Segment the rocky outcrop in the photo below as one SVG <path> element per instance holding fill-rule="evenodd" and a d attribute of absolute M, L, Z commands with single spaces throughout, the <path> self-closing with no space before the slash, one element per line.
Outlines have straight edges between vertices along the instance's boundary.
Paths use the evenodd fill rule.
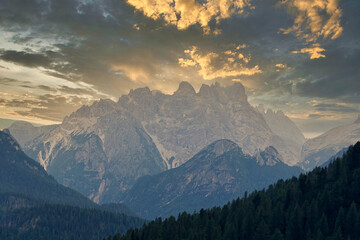
<path fill-rule="evenodd" d="M 72 187 L 96 202 L 114 202 L 118 201 L 123 191 L 127 190 L 138 178 L 145 175 L 158 173 L 166 169 L 166 165 L 152 140 L 139 123 L 129 113 L 119 110 L 113 101 L 99 101 L 90 106 L 85 106 L 65 119 L 60 126 L 48 132 L 25 147 L 28 154 L 36 159 L 63 185 Z"/>

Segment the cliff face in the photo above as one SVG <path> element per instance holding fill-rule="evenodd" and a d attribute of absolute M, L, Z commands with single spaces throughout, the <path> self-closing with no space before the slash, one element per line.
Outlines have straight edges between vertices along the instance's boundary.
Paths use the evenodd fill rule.
<path fill-rule="evenodd" d="M 38 160 L 45 168 L 51 174 L 62 184 L 72 187 L 96 202 L 114 202 L 118 200 L 122 192 L 130 187 L 137 178 L 144 175 L 157 173 L 166 169 L 166 165 L 152 140 L 139 123 L 130 115 L 126 112 L 119 110 L 114 102 L 108 101 L 100 101 L 89 107 L 84 106 L 70 116 L 66 118 L 60 126 L 35 139 L 32 143 L 25 147 L 27 153 Z"/>
<path fill-rule="evenodd" d="M 167 95 L 157 92 L 152 92 L 147 88 L 139 89 L 130 92 L 130 94 L 120 98 L 118 103 L 120 107 L 132 113 L 138 121 L 142 123 L 143 127 L 152 138 L 157 146 L 162 156 L 168 163 L 169 167 L 178 167 L 204 147 L 219 139 L 229 139 L 235 142 L 242 148 L 245 153 L 254 154 L 260 150 L 264 150 L 268 146 L 273 145 L 278 149 L 280 153 L 290 157 L 286 150 L 287 144 L 272 131 L 261 114 L 257 111 L 248 103 L 244 88 L 239 82 L 229 87 L 222 87 L 218 84 L 210 85 L 203 85 L 197 94 L 189 83 L 184 82 L 179 85 L 178 90 L 172 95 Z M 293 161 L 294 156 L 290 156 Z"/>
<path fill-rule="evenodd" d="M 289 150 L 289 144 L 284 139 L 273 132 L 262 115 L 248 103 L 244 87 L 239 83 L 226 87 L 222 87 L 218 84 L 202 86 L 197 94 L 189 83 L 183 81 L 176 92 L 172 95 L 167 95 L 144 88 L 133 90 L 127 95 L 122 96 L 117 103 L 109 100 L 102 100 L 90 106 L 84 106 L 65 119 L 61 125 L 43 134 L 32 141 L 25 146 L 26 152 L 36 159 L 60 182 L 77 190 L 98 202 L 116 201 L 121 197 L 122 193 L 130 188 L 139 177 L 150 174 L 155 174 L 168 169 L 180 166 L 203 148 L 213 142 L 220 139 L 228 139 L 239 145 L 244 153 L 253 155 L 273 145 L 286 162 L 292 163 L 296 157 L 294 153 Z"/>

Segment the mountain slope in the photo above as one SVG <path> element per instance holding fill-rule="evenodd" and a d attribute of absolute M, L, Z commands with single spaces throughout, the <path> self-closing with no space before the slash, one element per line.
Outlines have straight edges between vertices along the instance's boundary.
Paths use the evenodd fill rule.
<path fill-rule="evenodd" d="M 276 150 L 271 147 L 253 157 L 244 154 L 239 146 L 230 140 L 218 140 L 201 151 L 188 161 L 179 167 L 158 174 L 153 176 L 147 176 L 139 179 L 132 189 L 126 193 L 123 202 L 138 213 L 141 216 L 148 219 L 152 219 L 158 216 L 166 217 L 172 215 L 176 215 L 180 212 L 185 211 L 192 212 L 192 211 L 223 204 L 239 196 L 243 195 L 245 191 L 250 191 L 263 188 L 281 178 L 286 178 L 297 175 L 301 172 L 300 168 L 294 167 L 290 167 L 281 162 L 280 157 Z"/>
<path fill-rule="evenodd" d="M 20 146 L 10 134 L 0 130 L 0 194 L 9 193 L 14 193 L 28 196 L 35 199 L 47 202 L 66 204 L 70 205 L 88 207 L 93 207 L 96 205 L 85 197 L 73 190 L 65 187 L 59 184 L 50 176 L 47 173 L 39 164 L 25 155 Z"/>
<path fill-rule="evenodd" d="M 269 146 L 274 146 L 280 153 L 284 157 L 284 161 L 292 163 L 298 161 L 297 152 L 295 154 L 288 150 L 287 143 L 277 136 L 268 126 L 263 116 L 248 103 L 245 89 L 242 84 L 236 83 L 231 86 L 223 87 L 217 83 L 211 86 L 203 84 L 197 94 L 192 86 L 186 82 L 181 82 L 177 91 L 172 95 L 166 95 L 156 91 L 151 91 L 147 88 L 137 89 L 124 96 L 119 99 L 118 103 L 121 108 L 131 112 L 138 121 L 141 122 L 144 128 L 154 141 L 163 157 L 171 168 L 182 164 L 206 146 L 219 139 L 229 139 L 235 142 L 242 148 L 245 153 L 252 155 Z"/>
<path fill-rule="evenodd" d="M 354 123 L 341 126 L 334 128 L 315 138 L 306 141 L 302 148 L 301 157 L 302 161 L 298 164 L 305 170 L 310 170 L 316 166 L 320 166 L 321 165 L 330 159 L 330 157 L 334 155 L 343 149 L 350 145 L 355 143 L 360 140 L 360 114 L 358 118 Z"/>
<path fill-rule="evenodd" d="M 293 178 L 285 181 L 281 180 L 276 184 L 271 186 L 265 191 L 255 192 L 241 199 L 237 199 L 221 208 L 217 207 L 209 210 L 201 210 L 197 213 L 193 214 L 182 213 L 176 220 L 173 216 L 165 220 L 157 219 L 149 223 L 143 228 L 129 231 L 122 237 L 118 234 L 112 240 L 149 239 L 223 239 L 231 240 L 236 239 L 290 239 L 294 240 L 309 239 L 348 239 L 352 240 L 359 239 L 360 233 L 360 149 L 360 141 L 347 151 L 342 159 L 337 159 L 326 168 L 317 168 L 307 174 L 303 174 L 298 178 Z"/>
<path fill-rule="evenodd" d="M 279 136 L 287 140 L 289 140 L 299 145 L 302 145 L 305 141 L 306 140 L 300 129 L 296 126 L 294 122 L 289 119 L 282 111 L 273 111 L 270 109 L 265 110 L 262 106 L 260 106 L 256 108 L 264 117 L 271 130 Z"/>
<path fill-rule="evenodd" d="M 166 165 L 152 140 L 137 121 L 128 113 L 117 109 L 116 103 L 110 101 L 102 100 L 89 107 L 84 106 L 63 121 L 61 125 L 38 138 L 26 147 L 26 153 L 30 156 L 37 159 L 45 168 L 50 173 L 63 185 L 70 186 L 96 202 L 116 202 L 124 190 L 128 189 L 134 183 L 136 179 L 144 175 L 157 173 L 166 169 Z"/>
<path fill-rule="evenodd" d="M 136 217 L 130 217 L 120 213 L 126 212 L 132 214 L 125 206 L 119 204 L 99 206 L 77 192 L 71 189 L 58 184 L 39 164 L 25 155 L 20 146 L 8 132 L 0 131 L 0 239 L 98 239 L 102 236 L 123 232 L 132 227 L 139 227 L 145 222 L 141 219 Z"/>
<path fill-rule="evenodd" d="M 86 209 L 72 206 L 51 204 L 43 204 L 31 207 L 19 208 L 12 211 L 0 212 L 0 239 L 15 240 L 27 240 L 31 239 L 44 240 L 50 239 L 55 240 L 73 239 L 80 240 L 98 240 L 105 236 L 113 235 L 116 233 L 125 233 L 129 228 L 140 227 L 145 222 L 141 219 L 124 215 L 93 209 Z"/>
<path fill-rule="evenodd" d="M 25 146 L 28 142 L 33 140 L 37 137 L 51 130 L 58 126 L 57 125 L 53 125 L 34 127 L 31 123 L 23 121 L 17 121 L 13 123 L 7 128 L 12 136 L 16 139 L 20 146 Z"/>
<path fill-rule="evenodd" d="M 16 121 L 17 120 L 7 119 L 0 118 L 0 130 L 2 130 L 9 127 L 10 126 L 12 126 L 10 125 Z"/>
<path fill-rule="evenodd" d="M 295 123 L 288 118 L 282 111 L 273 111 L 270 109 L 265 110 L 262 106 L 258 106 L 256 109 L 262 114 L 266 122 L 270 128 L 278 137 L 274 137 L 272 141 L 274 146 L 275 146 L 279 149 L 283 149 L 282 152 L 282 156 L 286 161 L 288 165 L 294 165 L 298 163 L 300 158 L 301 150 L 303 145 L 306 140 L 301 131 L 295 124 Z"/>
<path fill-rule="evenodd" d="M 226 88 L 216 84 L 209 86 L 204 84 L 197 93 L 188 82 L 181 82 L 177 91 L 170 95 L 144 88 L 133 90 L 127 95 L 120 97 L 117 103 L 110 100 L 101 100 L 90 106 L 84 106 L 64 119 L 63 123 L 54 129 L 43 134 L 27 144 L 24 149 L 29 156 L 35 159 L 60 183 L 72 187 L 96 202 L 102 203 L 118 201 L 124 192 L 131 188 L 137 179 L 143 176 L 156 174 L 170 168 L 178 167 L 203 148 L 215 141 L 221 139 L 230 139 L 240 146 L 244 153 L 254 155 L 270 146 L 274 146 L 279 152 L 285 162 L 292 164 L 298 160 L 298 150 L 294 151 L 290 142 L 285 140 L 270 129 L 263 116 L 248 103 L 244 88 L 239 82 Z"/>

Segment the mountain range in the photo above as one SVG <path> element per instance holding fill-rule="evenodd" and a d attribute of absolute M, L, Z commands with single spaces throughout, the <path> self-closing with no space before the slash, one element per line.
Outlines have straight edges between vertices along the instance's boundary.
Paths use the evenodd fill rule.
<path fill-rule="evenodd" d="M 101 100 L 89 106 L 84 106 L 64 119 L 60 125 L 45 127 L 35 127 L 23 122 L 13 124 L 9 130 L 21 144 L 28 155 L 39 162 L 59 183 L 73 188 L 98 203 L 106 203 L 117 202 L 125 198 L 138 179 L 144 176 L 157 174 L 181 166 L 205 147 L 220 139 L 228 139 L 238 145 L 244 154 L 255 156 L 269 147 L 274 147 L 285 164 L 301 166 L 305 171 L 324 164 L 333 154 L 360 139 L 359 120 L 352 124 L 334 129 L 314 139 L 306 140 L 294 123 L 281 111 L 266 110 L 261 106 L 254 108 L 248 103 L 244 87 L 239 83 L 224 88 L 218 84 L 202 85 L 198 93 L 188 82 L 182 82 L 172 96 L 156 91 L 150 91 L 148 87 L 131 90 L 128 95 L 122 95 L 117 103 L 110 100 Z"/>
<path fill-rule="evenodd" d="M 287 180 L 280 180 L 275 184 L 270 185 L 266 190 L 256 191 L 241 198 L 237 198 L 222 207 L 214 207 L 210 209 L 203 209 L 194 213 L 180 213 L 177 218 L 172 216 L 166 219 L 157 218 L 139 229 L 130 230 L 123 237 L 119 234 L 108 240 L 163 239 L 207 239 L 211 240 L 222 239 L 230 240 L 243 239 L 263 239 L 276 240 L 289 239 L 293 240 L 312 239 L 359 239 L 360 233 L 360 206 L 359 202 L 360 190 L 360 141 L 354 145 L 349 147 L 342 157 L 336 159 L 325 168 L 316 168 L 312 171 Z"/>
<path fill-rule="evenodd" d="M 283 163 L 281 157 L 274 147 L 269 147 L 253 156 L 244 154 L 241 148 L 235 143 L 229 140 L 218 140 L 206 147 L 185 163 L 178 167 L 155 175 L 142 177 L 135 184 L 124 196 L 123 202 L 143 218 L 150 219 L 161 217 L 177 216 L 181 211 L 191 212 L 206 208 L 223 205 L 229 201 L 243 195 L 246 191 L 250 192 L 255 190 L 259 190 L 280 179 L 284 179 L 299 175 L 303 171 L 298 167 L 291 167 Z"/>
<path fill-rule="evenodd" d="M 301 148 L 300 144 L 304 138 L 301 133 L 293 136 L 290 142 L 285 130 L 278 134 L 274 132 L 276 121 L 266 120 L 265 116 L 250 105 L 247 100 L 244 87 L 239 83 L 224 88 L 218 84 L 208 85 L 202 85 L 198 93 L 188 82 L 181 82 L 177 91 L 170 96 L 157 91 L 150 91 L 147 87 L 133 90 L 127 95 L 123 95 L 116 103 L 110 100 L 101 100 L 89 106 L 84 106 L 64 119 L 61 124 L 27 142 L 23 147 L 25 152 L 40 163 L 57 181 L 66 186 L 70 186 L 96 202 L 115 202 L 121 199 L 124 193 L 132 187 L 138 178 L 147 175 L 153 175 L 181 165 L 205 147 L 219 139 L 228 139 L 236 143 L 245 154 L 254 155 L 272 145 L 278 151 L 285 163 L 293 165 L 298 161 Z M 293 132 L 300 132 L 284 114 L 276 114 L 281 118 L 280 122 Z"/>

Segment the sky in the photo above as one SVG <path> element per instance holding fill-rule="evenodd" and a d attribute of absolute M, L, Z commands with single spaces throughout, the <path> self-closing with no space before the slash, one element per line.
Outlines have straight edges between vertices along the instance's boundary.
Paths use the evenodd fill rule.
<path fill-rule="evenodd" d="M 211 84 L 218 82 L 225 86 L 239 81 L 245 86 L 250 103 L 255 106 L 261 104 L 274 110 L 281 110 L 295 122 L 307 137 L 313 137 L 336 126 L 353 122 L 360 111 L 360 10 L 360 1 L 356 0 L 0 0 L 0 118 L 24 120 L 39 124 L 60 123 L 64 117 L 80 107 L 102 98 L 109 98 L 115 101 L 131 89 L 147 86 L 171 95 L 182 81 L 189 81 L 197 91 L 202 84 Z"/>

